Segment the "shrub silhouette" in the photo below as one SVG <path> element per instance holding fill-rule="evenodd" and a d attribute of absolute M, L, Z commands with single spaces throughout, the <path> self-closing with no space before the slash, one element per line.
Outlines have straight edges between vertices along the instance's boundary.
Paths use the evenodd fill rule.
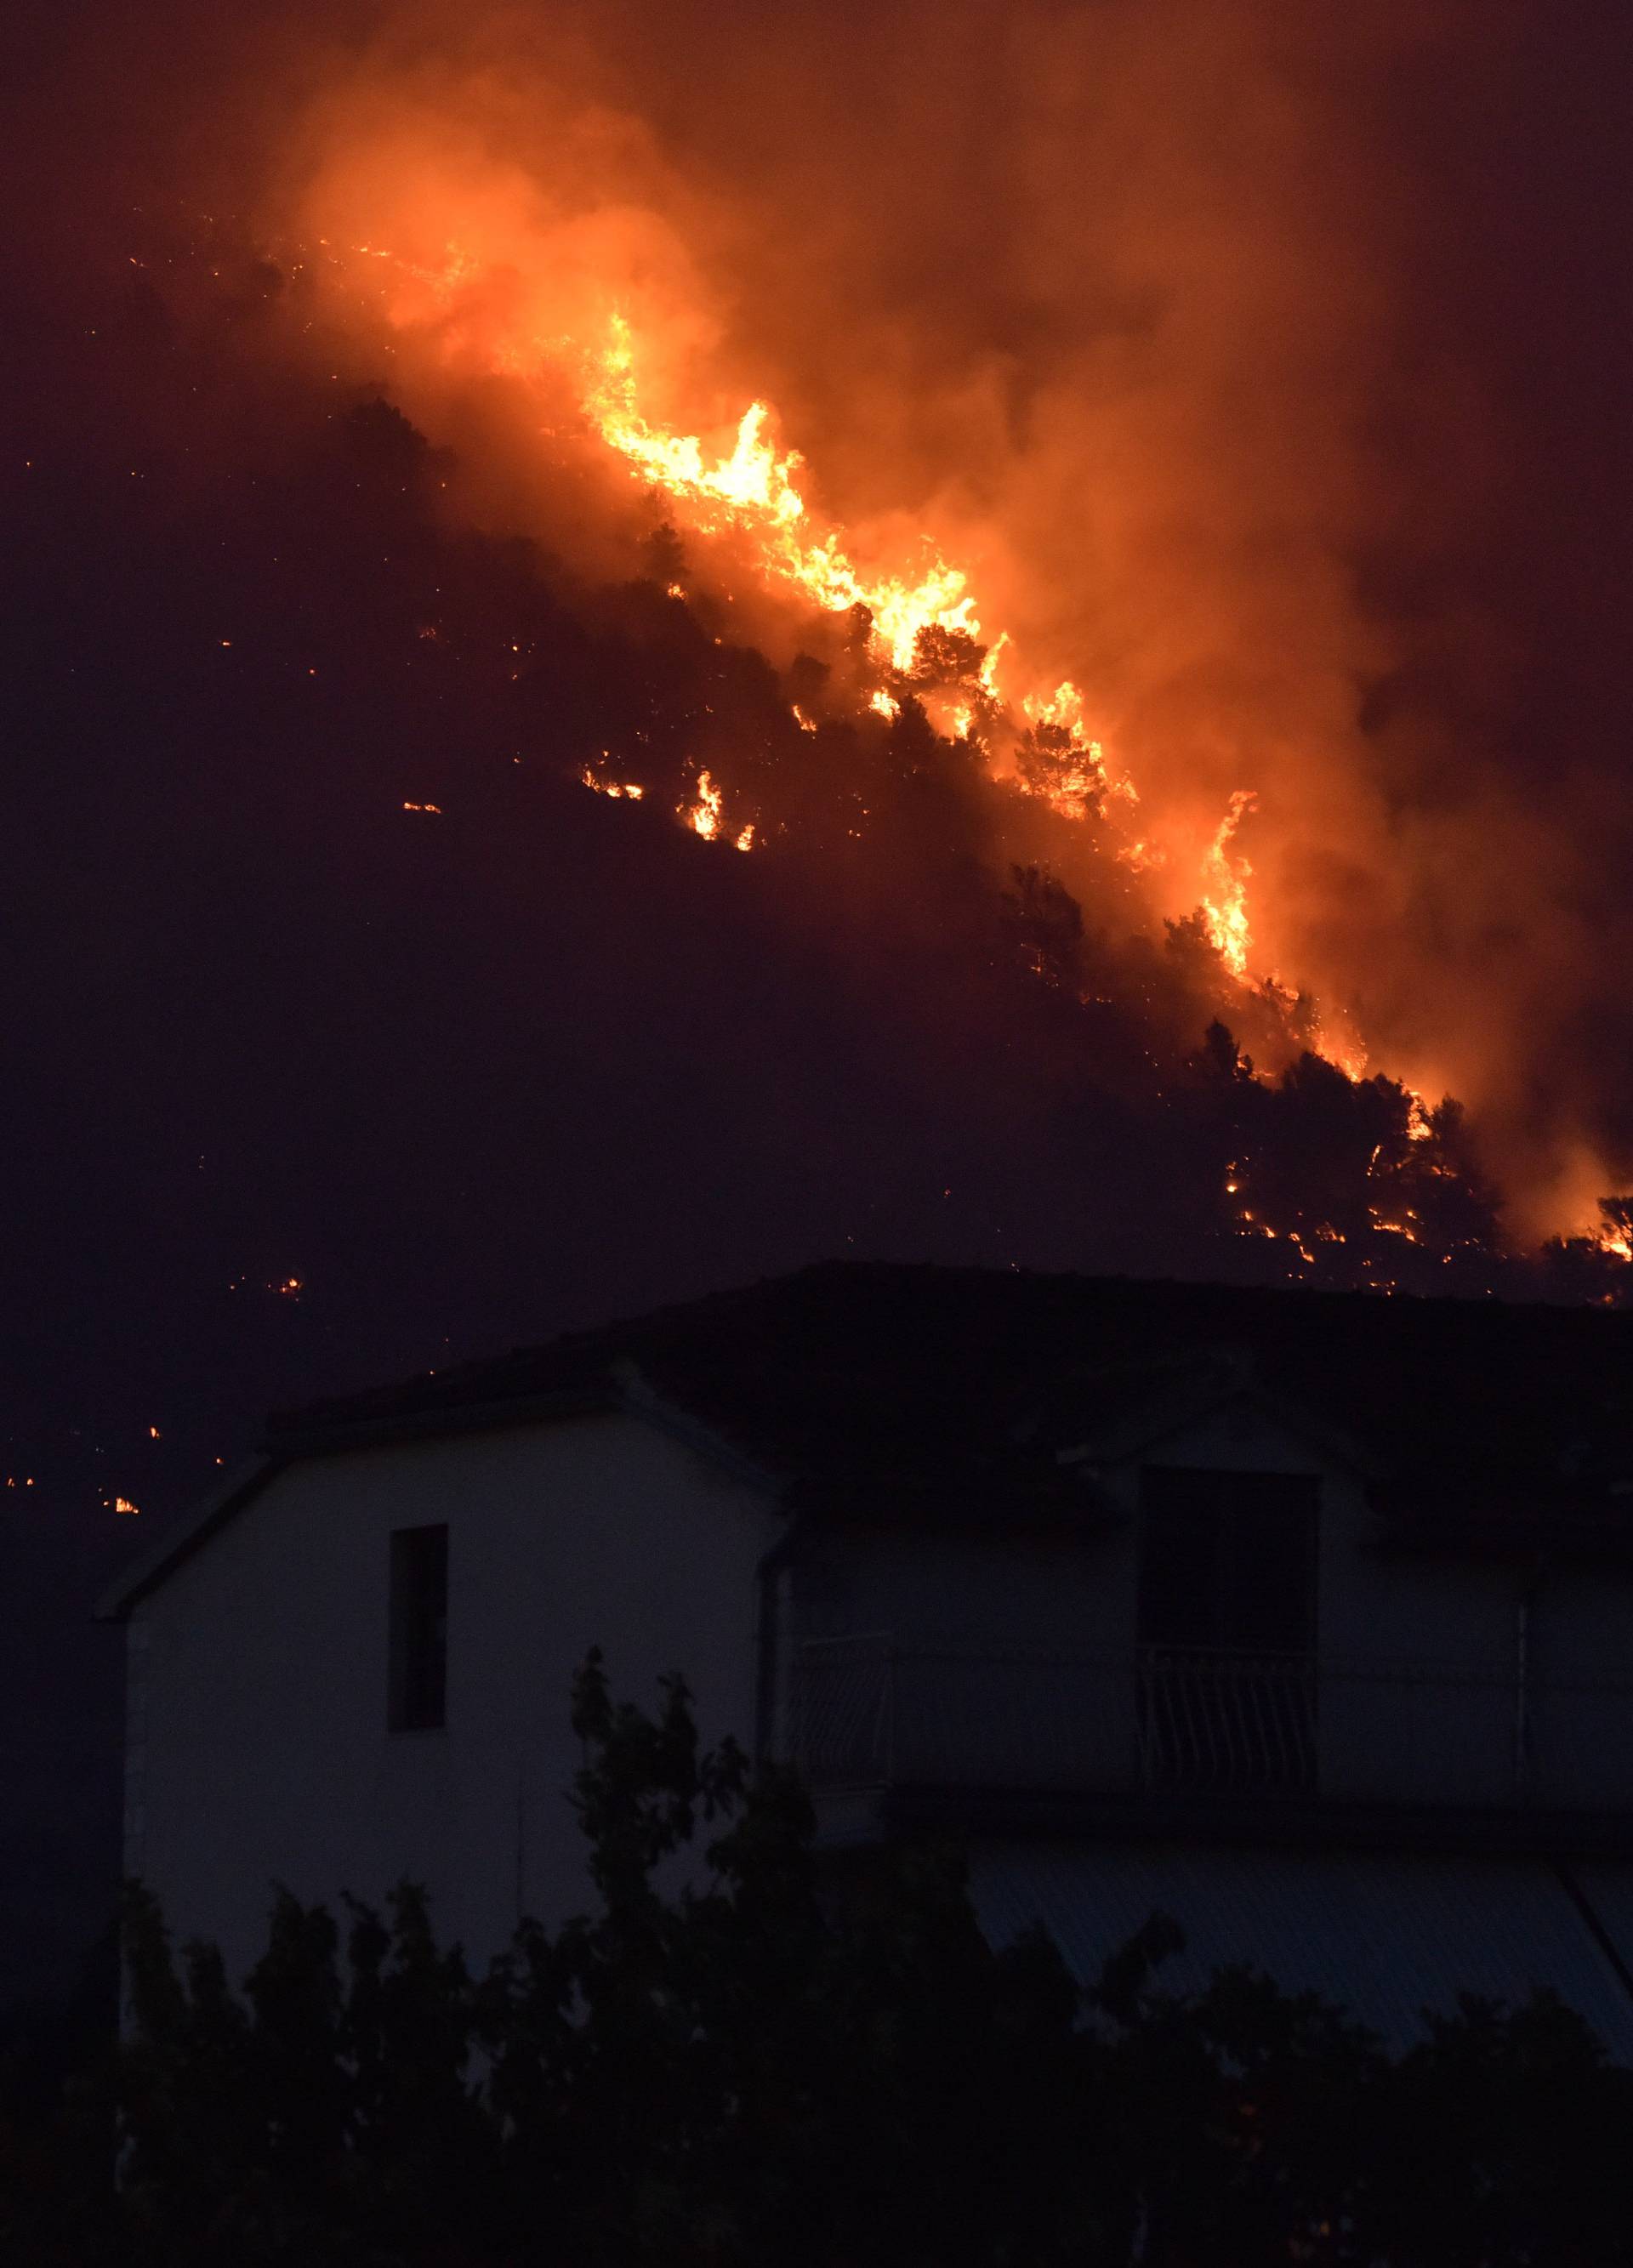
<path fill-rule="evenodd" d="M 1467 1999 L 1398 2058 L 1336 2009 L 1248 1971 L 1221 1972 L 1202 1993 L 1164 1993 L 1160 1968 L 1180 1933 L 1156 1915 L 1085 1992 L 1040 1933 L 994 1952 L 978 1929 L 957 1852 L 918 1844 L 820 1860 L 804 1789 L 729 1742 L 702 1751 L 685 1683 L 667 1680 L 655 1714 L 614 1701 L 594 1654 L 574 1681 L 572 1719 L 586 1747 L 574 1794 L 596 1907 L 553 1933 L 528 1922 L 481 1978 L 434 1939 L 425 1893 L 403 1884 L 380 1914 L 348 1901 L 344 1922 L 280 1895 L 264 1953 L 238 1992 L 210 1946 L 174 1950 L 154 1899 L 132 1884 L 124 1908 L 127 2036 L 109 2064 L 85 2070 L 48 2117 L 13 2118 L 0 2135 L 0 2252 L 8 2262 L 164 2268 L 512 2268 L 556 2258 L 584 2268 L 1099 2268 L 1099 2264 L 1365 2263 L 1382 2268 L 1499 2268 L 1633 2260 L 1628 2083 L 1574 2014 L 1544 1996 L 1513 2012 Z"/>

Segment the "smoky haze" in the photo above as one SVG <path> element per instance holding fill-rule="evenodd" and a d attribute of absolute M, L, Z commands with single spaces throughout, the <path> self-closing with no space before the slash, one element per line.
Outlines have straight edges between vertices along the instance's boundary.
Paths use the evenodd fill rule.
<path fill-rule="evenodd" d="M 1614 31 L 1524 11 L 1375 7 L 1348 25 L 1302 5 L 841 9 L 765 24 L 739 11 L 599 9 L 461 24 L 426 11 L 394 19 L 344 54 L 290 44 L 289 82 L 252 127 L 254 208 L 270 221 L 436 231 L 477 207 L 558 310 L 634 296 L 647 309 L 683 431 L 714 425 L 765 394 L 834 519 L 886 538 L 924 528 L 972 575 L 986 636 L 1004 628 L 1043 677 L 1071 676 L 1166 852 L 1148 888 L 1163 916 L 1192 909 L 1204 848 L 1236 791 L 1257 798 L 1237 843 L 1252 865 L 1253 970 L 1312 991 L 1382 1069 L 1467 1101 L 1519 1233 L 1578 1228 L 1627 1174 L 1624 708 L 1607 593 L 1626 586 L 1625 459 L 1611 374 L 1624 356 Z M 531 436 L 467 407 L 455 422 L 473 511 L 522 519 Z M 1069 885 L 1092 886 L 1068 845 L 1055 858 Z"/>

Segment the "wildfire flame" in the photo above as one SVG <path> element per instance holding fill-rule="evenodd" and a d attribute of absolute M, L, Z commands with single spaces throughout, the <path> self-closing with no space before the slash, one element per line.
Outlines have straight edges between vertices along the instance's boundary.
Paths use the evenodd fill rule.
<path fill-rule="evenodd" d="M 579 774 L 581 784 L 593 792 L 614 799 L 642 800 L 646 792 L 645 786 L 635 783 L 610 781 L 602 778 L 587 764 Z"/>
<path fill-rule="evenodd" d="M 725 839 L 723 814 L 724 794 L 706 768 L 698 771 L 696 796 L 691 804 L 678 806 L 678 814 L 692 831 L 706 841 Z M 756 828 L 750 821 L 729 837 L 737 851 L 747 852 L 752 849 L 756 836 Z"/>
<path fill-rule="evenodd" d="M 550 372 L 570 376 L 588 427 L 637 478 L 659 491 L 677 519 L 698 534 L 747 541 L 759 574 L 827 613 L 867 612 L 875 654 L 889 679 L 868 696 L 869 708 L 890 722 L 899 718 L 927 636 L 968 640 L 973 674 L 969 694 L 925 693 L 948 735 L 965 739 L 1004 715 L 1014 718 L 1013 740 L 1031 740 L 1031 760 L 997 765 L 1021 792 L 1042 797 L 1060 816 L 1080 821 L 1115 803 L 1130 811 L 1140 799 L 1133 780 L 1109 767 L 1102 741 L 1087 730 L 1083 694 L 1073 681 L 1022 691 L 1010 711 L 1000 679 L 1016 674 L 1007 632 L 978 644 L 982 623 L 968 574 L 926 537 L 917 561 L 864 566 L 839 526 L 822 523 L 802 485 L 802 453 L 778 446 L 774 412 L 765 398 L 751 399 L 718 446 L 661 418 L 651 404 L 656 352 L 624 307 L 615 307 L 579 337 L 496 312 L 491 263 L 454 240 L 429 265 L 368 242 L 353 250 L 409 288 L 386 292 L 385 314 L 395 328 L 427 330 L 449 355 L 481 351 L 493 370 L 526 381 Z M 1245 892 L 1251 865 L 1229 845 L 1254 795 L 1240 789 L 1199 864 L 1200 909 L 1206 931 L 1232 977 L 1246 977 L 1252 939 Z M 1168 852 L 1152 843 L 1148 828 L 1116 853 L 1131 872 L 1172 866 Z M 693 832 L 713 840 L 720 829 L 720 812 L 699 782 L 698 796 L 678 814 Z M 344 258 L 322 238 L 330 264 L 344 269 Z M 596 792 L 616 793 L 613 784 L 585 777 Z M 747 849 L 753 831 L 745 828 L 730 839 Z M 802 730 L 816 729 L 808 715 L 795 711 Z M 671 579 L 669 595 L 684 598 L 683 585 Z"/>
<path fill-rule="evenodd" d="M 711 455 L 698 436 L 670 431 L 650 419 L 640 406 L 638 342 L 627 317 L 615 313 L 607 344 L 587 359 L 591 375 L 584 407 L 601 438 L 708 534 L 730 529 L 752 538 L 766 577 L 792 584 L 818 608 L 836 613 L 865 607 L 883 657 L 898 678 L 911 674 L 925 632 L 938 630 L 977 638 L 981 624 L 966 574 L 934 550 L 920 574 L 866 575 L 853 563 L 838 530 L 816 531 L 795 475 L 804 460 L 796 450 L 779 451 L 770 437 L 774 421 L 768 403 L 752 401 L 738 422 L 730 450 Z M 1048 692 L 1023 695 L 1019 711 L 1035 733 L 1041 727 L 1059 743 L 1047 773 L 1022 771 L 1016 783 L 1024 792 L 1041 795 L 1060 816 L 1080 821 L 1113 796 L 1130 807 L 1140 800 L 1133 780 L 1109 771 L 1102 742 L 1088 733 L 1083 693 L 1069 678 Z M 1245 979 L 1252 942 L 1246 888 L 1252 864 L 1229 846 L 1256 796 L 1239 789 L 1202 859 L 1201 912 L 1210 940 L 1232 976 Z M 703 774 L 697 800 L 680 814 L 694 831 L 712 840 L 720 828 L 719 794 Z M 1010 643 L 1005 632 L 981 652 L 979 681 L 986 702 L 999 704 L 998 660 Z M 1142 838 L 1118 853 L 1134 873 L 1164 863 L 1165 854 Z M 975 716 L 970 702 L 949 705 L 942 725 L 953 737 L 968 737 Z M 890 722 L 901 716 L 901 700 L 885 686 L 869 696 L 871 710 Z M 750 848 L 751 827 L 735 837 L 738 849 Z M 816 725 L 796 708 L 795 719 L 808 732 Z"/>
<path fill-rule="evenodd" d="M 1210 835 L 1142 800 L 1134 781 L 1089 725 L 1089 704 L 1076 682 L 1030 674 L 1005 631 L 986 638 L 972 578 L 927 535 L 917 551 L 869 544 L 824 519 L 801 452 L 780 442 L 778 417 L 763 394 L 719 425 L 664 414 L 691 401 L 683 363 L 691 311 L 668 334 L 671 312 L 636 278 L 617 305 L 603 287 L 526 276 L 508 239 L 487 255 L 455 240 L 428 247 L 422 261 L 369 243 L 347 254 L 322 239 L 327 269 L 355 308 L 360 263 L 366 261 L 366 303 L 438 356 L 532 385 L 554 401 L 565 378 L 580 418 L 634 480 L 653 489 L 682 531 L 728 539 L 765 581 L 831 615 L 865 610 L 871 633 L 860 703 L 889 726 L 898 722 L 910 698 L 924 706 L 935 729 L 975 747 L 995 776 L 1073 823 L 1102 829 L 1105 850 L 1130 877 L 1162 876 L 1157 907 L 1192 908 L 1225 976 L 1285 1005 L 1289 1032 L 1357 1083 L 1370 1075 L 1367 1045 L 1341 1020 L 1333 1036 L 1308 1013 L 1295 1025 L 1299 994 L 1263 966 L 1248 889 L 1254 870 L 1238 839 L 1259 796 L 1238 786 Z M 750 850 L 762 839 L 755 822 L 727 823 L 728 789 L 712 769 L 698 770 L 691 796 L 676 807 L 678 821 L 701 839 Z M 644 788 L 583 766 L 583 785 L 612 799 L 640 800 Z M 1411 1086 L 1408 1139 L 1423 1145 L 1436 1138 L 1427 1101 Z M 1602 1251 L 1633 1262 L 1633 1235 L 1611 1224 L 1586 1234 Z M 1412 1220 L 1393 1209 L 1378 1226 L 1415 1240 Z M 1327 1241 L 1327 1226 L 1307 1225 L 1294 1241 L 1307 1262 L 1309 1240 Z M 817 718 L 796 705 L 792 719 L 803 733 L 817 733 Z M 924 659 L 938 641 L 950 666 L 938 677 Z M 691 585 L 665 573 L 670 599 L 688 602 Z M 1245 1211 L 1239 1217 L 1257 1235 L 1278 1233 Z M 836 681 L 824 703 L 843 699 Z"/>
<path fill-rule="evenodd" d="M 730 453 L 711 458 L 698 437 L 669 431 L 650 421 L 639 404 L 636 341 L 628 318 L 615 312 L 607 344 L 589 358 L 591 380 L 584 408 L 605 443 L 671 497 L 693 506 L 692 519 L 706 531 L 729 526 L 750 534 L 757 542 L 763 571 L 794 583 L 820 608 L 838 613 L 865 607 L 896 670 L 911 670 L 920 633 L 930 627 L 976 636 L 979 627 L 965 574 L 934 553 L 918 578 L 864 575 L 847 555 L 837 529 L 818 535 L 810 528 L 808 506 L 793 476 L 803 460 L 796 450 L 780 453 L 767 436 L 772 413 L 765 401 L 751 401 L 740 418 Z"/>
<path fill-rule="evenodd" d="M 1239 979 L 1246 976 L 1252 941 L 1245 885 L 1252 871 L 1250 862 L 1239 853 L 1233 856 L 1230 847 L 1244 816 L 1254 807 L 1257 799 L 1251 791 L 1238 790 L 1231 795 L 1228 810 L 1213 837 L 1204 860 L 1204 874 L 1212 895 L 1203 896 L 1201 908 L 1209 939 L 1230 971 Z"/>
<path fill-rule="evenodd" d="M 696 798 L 691 805 L 680 806 L 680 814 L 693 831 L 705 840 L 713 840 L 719 833 L 721 821 L 722 793 L 713 782 L 708 770 L 705 770 L 698 773 Z"/>

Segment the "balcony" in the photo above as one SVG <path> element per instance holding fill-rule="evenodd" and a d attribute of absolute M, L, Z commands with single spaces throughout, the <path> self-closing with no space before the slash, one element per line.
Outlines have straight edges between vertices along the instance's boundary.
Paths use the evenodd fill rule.
<path fill-rule="evenodd" d="M 1633 1842 L 1633 1679 L 1548 1683 L 1430 1662 L 1356 1662 L 1297 1655 L 1148 1647 L 1119 1656 L 908 1646 L 876 1634 L 807 1642 L 794 1652 L 787 1697 L 785 1749 L 819 1794 L 870 1791 L 914 1800 L 956 1798 L 1014 1812 L 1067 1804 L 1135 1817 L 1207 1814 L 1334 1823 L 1345 1815 L 1482 1822 L 1499 1837 L 1523 1822 L 1596 1823 L 1592 1841 Z"/>

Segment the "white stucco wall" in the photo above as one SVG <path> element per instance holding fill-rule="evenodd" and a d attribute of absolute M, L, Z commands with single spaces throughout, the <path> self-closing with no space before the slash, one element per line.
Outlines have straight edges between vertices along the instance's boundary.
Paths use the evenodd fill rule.
<path fill-rule="evenodd" d="M 1361 1479 L 1349 1469 L 1260 1412 L 1247 1407 L 1199 1421 L 1097 1475 L 1097 1487 L 1125 1515 L 1121 1526 L 1088 1541 L 1022 1538 L 1002 1544 L 911 1535 L 831 1539 L 808 1556 L 795 1589 L 800 1630 L 811 1637 L 876 1629 L 891 1631 L 902 1642 L 976 1643 L 1129 1652 L 1134 1643 L 1141 1473 L 1144 1464 L 1310 1475 L 1320 1482 L 1318 1648 L 1333 1660 L 1410 1660 L 1463 1669 L 1505 1669 L 1512 1663 L 1518 1575 L 1504 1565 L 1380 1557 L 1369 1548 L 1377 1524 Z"/>
<path fill-rule="evenodd" d="M 1264 1412 L 1248 1406 L 1219 1413 L 1184 1429 L 1102 1476 L 1102 1486 L 1134 1514 L 1138 1502 L 1142 1464 L 1305 1475 L 1319 1481 L 1317 1645 L 1322 1657 L 1334 1660 L 1408 1659 L 1470 1668 L 1505 1663 L 1511 1658 L 1513 1578 L 1498 1567 L 1381 1558 L 1369 1548 L 1378 1526 L 1361 1477 L 1348 1465 Z"/>
<path fill-rule="evenodd" d="M 1155 1462 L 1218 1469 L 1307 1474 L 1319 1480 L 1317 1626 L 1319 1786 L 1326 1798 L 1359 1802 L 1503 1804 L 1513 1794 L 1516 1577 L 1502 1565 L 1380 1557 L 1371 1547 L 1378 1524 L 1360 1476 L 1342 1462 L 1260 1410 L 1246 1407 L 1221 1412 L 1149 1453 Z M 1118 1477 L 1131 1503 L 1138 1488 L 1138 1471 L 1131 1469 Z"/>
<path fill-rule="evenodd" d="M 553 1924 L 587 1903 L 580 1837 L 565 1797 L 580 1757 L 567 1722 L 570 1676 L 592 1644 L 602 1645 L 615 1695 L 652 1705 L 658 1675 L 678 1668 L 694 1688 L 703 1735 L 752 1738 L 756 1677 L 756 1565 L 783 1526 L 770 1501 L 678 1441 L 632 1418 L 610 1415 L 355 1451 L 288 1468 L 133 1610 L 129 1865 L 158 1893 L 176 1933 L 216 1938 L 238 1973 L 260 1946 L 275 1881 L 309 1902 L 348 1890 L 373 1903 L 404 1874 L 429 1883 L 440 1935 L 459 1938 L 480 1961 L 501 1947 L 522 1911 Z M 395 1734 L 387 1731 L 388 1539 L 392 1529 L 446 1521 L 450 1531 L 447 1727 Z"/>
<path fill-rule="evenodd" d="M 903 1643 L 955 1647 L 979 1646 L 1112 1650 L 1132 1645 L 1135 1570 L 1131 1535 L 1120 1532 L 1081 1542 L 1068 1536 L 1020 1536 L 1003 1542 L 910 1533 L 839 1533 L 815 1537 L 803 1547 L 792 1596 L 795 1631 L 802 1638 L 839 1637 L 869 1631 L 889 1631 Z"/>
<path fill-rule="evenodd" d="M 275 1881 L 307 1900 L 380 1896 L 405 1874 L 430 1884 L 439 1930 L 484 1961 L 526 1911 L 553 1924 L 587 1902 L 580 1841 L 565 1798 L 580 1758 L 567 1724 L 569 1680 L 591 1644 L 604 1646 L 615 1693 L 651 1705 L 660 1674 L 680 1668 L 697 1691 L 703 1734 L 753 1739 L 757 1691 L 756 1569 L 785 1526 L 767 1498 L 638 1418 L 606 1416 L 401 1444 L 309 1461 L 284 1471 L 137 1606 L 131 1616 L 128 1864 L 157 1890 L 178 1933 L 216 1937 L 238 1973 L 259 1948 Z M 1516 1566 L 1378 1557 L 1363 1486 L 1349 1469 L 1266 1416 L 1243 1408 L 1191 1426 L 1099 1477 L 1127 1520 L 1091 1540 L 979 1541 L 910 1534 L 809 1536 L 778 1586 L 797 1637 L 888 1633 L 902 1651 L 939 1655 L 897 1682 L 890 1734 L 899 1771 L 1058 1786 L 1131 1786 L 1137 1769 L 1133 1692 L 1141 1462 L 1313 1473 L 1321 1480 L 1319 1609 L 1320 1793 L 1338 1800 L 1463 1804 L 1513 1801 L 1516 1745 L 1523 1732 L 1558 1801 L 1633 1801 L 1633 1763 L 1600 1702 L 1556 1697 L 1515 1723 Z M 450 1530 L 447 1724 L 441 1731 L 390 1734 L 386 1727 L 389 1533 L 446 1521 Z M 1633 1582 L 1559 1570 L 1543 1583 L 1532 1621 L 1533 1670 L 1540 1681 L 1626 1671 L 1633 1651 Z M 843 1723 L 867 1722 L 876 1687 L 839 1668 L 833 1690 Z M 1371 1687 L 1341 1672 L 1371 1661 L 1385 1672 L 1415 1662 L 1432 1675 Z"/>
<path fill-rule="evenodd" d="M 1511 1562 L 1380 1555 L 1363 1480 L 1346 1463 L 1271 1415 L 1245 1404 L 1196 1422 L 1098 1474 L 1098 1486 L 1127 1516 L 1111 1533 L 1081 1543 L 1018 1539 L 1002 1545 L 914 1535 L 822 1538 L 802 1558 L 791 1587 L 794 1624 L 803 1637 L 887 1634 L 903 1659 L 892 1674 L 892 1764 L 899 1773 L 935 1775 L 950 1743 L 964 1755 L 970 1775 L 1009 1784 L 1066 1777 L 1081 1785 L 1131 1786 L 1138 1771 L 1134 1687 L 1141 1469 L 1144 1464 L 1305 1474 L 1319 1481 L 1316 1702 L 1321 1794 L 1354 1802 L 1503 1806 L 1533 1798 L 1588 1808 L 1633 1801 L 1633 1766 L 1620 1733 L 1629 1711 L 1610 1697 L 1560 1693 L 1559 1681 L 1625 1674 L 1633 1665 L 1633 1582 L 1608 1572 L 1549 1574 L 1533 1602 L 1528 1645 L 1533 1693 L 1518 1703 L 1518 1611 L 1530 1572 Z M 865 1683 L 845 1691 L 842 1656 L 823 1657 L 841 1705 L 866 1711 Z M 1103 1660 L 1105 1669 L 1025 1661 L 1049 1651 Z"/>
<path fill-rule="evenodd" d="M 1547 1569 L 1534 1586 L 1531 1646 L 1539 1677 L 1562 1680 L 1633 1677 L 1633 1571 L 1611 1565 Z"/>

